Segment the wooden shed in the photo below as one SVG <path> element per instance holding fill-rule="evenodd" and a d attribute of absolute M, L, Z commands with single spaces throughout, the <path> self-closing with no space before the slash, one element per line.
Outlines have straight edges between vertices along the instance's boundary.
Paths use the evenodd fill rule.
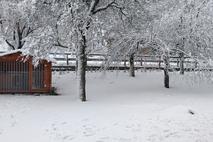
<path fill-rule="evenodd" d="M 34 66 L 32 62 L 33 60 L 33 56 L 23 56 L 21 51 L 13 51 L 13 52 L 2 54 L 0 54 L 0 93 L 30 93 L 28 94 L 37 93 L 49 93 L 51 90 L 51 77 L 52 79 L 51 70 L 51 62 L 48 61 L 44 59 L 40 60 L 39 61 L 38 65 Z"/>

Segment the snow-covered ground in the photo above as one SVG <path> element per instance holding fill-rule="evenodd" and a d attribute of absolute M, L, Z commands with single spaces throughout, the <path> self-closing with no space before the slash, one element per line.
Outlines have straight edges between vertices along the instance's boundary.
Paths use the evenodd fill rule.
<path fill-rule="evenodd" d="M 201 84 L 193 86 L 190 80 L 185 80 L 181 77 L 177 75 L 171 74 L 171 89 L 165 89 L 162 84 L 163 76 L 162 72 L 137 72 L 137 78 L 130 78 L 127 72 L 109 72 L 105 75 L 93 72 L 88 74 L 87 79 L 88 101 L 84 103 L 80 102 L 76 94 L 76 82 L 75 73 L 53 74 L 54 80 L 54 84 L 58 89 L 60 96 L 41 96 L 19 95 L 0 95 L 0 142 L 211 142 L 213 138 L 213 89 L 212 85 Z"/>

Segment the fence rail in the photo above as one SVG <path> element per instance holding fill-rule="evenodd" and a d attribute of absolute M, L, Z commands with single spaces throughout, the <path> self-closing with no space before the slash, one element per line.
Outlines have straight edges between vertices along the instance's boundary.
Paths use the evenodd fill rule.
<path fill-rule="evenodd" d="M 52 71 L 76 71 L 76 66 L 52 66 Z M 161 67 L 134 67 L 136 71 L 137 70 L 162 70 L 165 68 Z M 184 68 L 184 70 L 188 72 L 193 71 L 213 71 L 213 69 L 209 68 L 211 69 L 202 69 L 188 68 Z M 87 69 L 85 70 L 90 71 L 95 71 L 105 69 L 99 66 L 87 66 Z M 123 66 L 117 67 L 113 67 L 111 66 L 106 69 L 108 70 L 129 70 L 129 67 L 121 67 Z M 169 70 L 170 72 L 175 71 L 180 71 L 180 68 L 174 67 L 175 68 L 170 68 Z"/>
<path fill-rule="evenodd" d="M 159 55 L 135 55 L 135 61 L 134 59 L 135 65 L 135 69 L 158 70 L 162 70 L 164 66 L 163 61 Z M 52 56 L 57 62 L 57 64 L 54 64 L 52 69 L 54 70 L 52 71 L 75 71 L 76 69 L 76 55 L 71 53 L 50 53 Z M 87 67 L 87 71 L 91 71 L 103 69 L 103 65 L 107 62 L 108 56 L 105 54 L 89 54 L 87 57 L 87 63 L 88 63 Z M 128 58 L 123 58 L 125 59 L 116 59 L 112 61 L 112 64 L 107 67 L 107 70 L 128 70 L 129 68 Z M 187 71 L 195 70 L 197 67 L 197 62 L 189 57 L 185 56 L 184 59 L 184 63 L 185 67 L 184 70 Z M 180 70 L 180 57 L 178 56 L 170 56 L 170 61 L 171 69 L 169 70 L 176 70 L 176 71 Z"/>
<path fill-rule="evenodd" d="M 76 54 L 75 54 L 69 52 L 65 53 L 49 53 L 49 56 L 55 59 L 56 63 L 53 64 L 52 69 L 54 71 L 75 71 L 76 69 Z M 164 66 L 163 61 L 160 55 L 135 55 L 135 61 L 134 59 L 135 65 L 135 69 L 160 70 L 162 70 Z M 88 62 L 87 70 L 90 71 L 103 69 L 103 65 L 107 62 L 108 55 L 96 53 L 97 54 L 91 54 L 87 55 L 87 64 Z M 117 59 L 113 60 L 111 64 L 108 66 L 107 70 L 127 70 L 129 69 L 128 56 L 127 58 L 121 59 Z M 184 70 L 188 71 L 195 70 L 197 67 L 197 62 L 189 57 L 185 56 L 184 59 Z M 171 70 L 180 70 L 180 57 L 178 56 L 170 56 L 170 62 Z M 0 51 L 0 53 L 5 53 L 3 52 Z"/>

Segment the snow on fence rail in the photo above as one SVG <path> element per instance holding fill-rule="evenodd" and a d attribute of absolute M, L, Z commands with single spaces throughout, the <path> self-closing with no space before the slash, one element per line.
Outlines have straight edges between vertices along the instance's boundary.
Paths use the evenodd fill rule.
<path fill-rule="evenodd" d="M 53 70 L 56 71 L 75 71 L 76 69 L 76 55 L 71 53 L 50 53 L 50 56 L 57 60 L 57 63 L 53 65 Z M 155 55 L 135 55 L 135 69 L 145 69 L 162 70 L 164 67 L 163 61 L 159 55 L 153 56 Z M 97 54 L 89 54 L 87 60 L 87 70 L 90 71 L 99 70 L 103 67 L 107 60 L 109 56 L 105 54 L 100 54 L 95 53 Z M 127 70 L 129 69 L 129 65 L 128 60 L 129 62 L 128 56 L 127 58 L 121 59 L 117 59 L 113 60 L 113 61 L 107 69 L 108 70 Z M 196 67 L 197 69 L 197 62 L 189 57 L 185 56 L 184 59 L 185 71 L 195 70 Z M 180 70 L 180 57 L 176 56 L 170 56 L 170 62 L 171 70 Z"/>
<path fill-rule="evenodd" d="M 66 53 L 49 53 L 49 56 L 55 59 L 57 62 L 53 64 L 52 69 L 54 71 L 75 71 L 76 69 L 76 55 L 72 53 L 68 52 L 64 52 Z M 135 55 L 135 69 L 145 69 L 150 70 L 148 69 L 157 70 L 162 70 L 164 67 L 163 61 L 159 55 Z M 106 63 L 108 56 L 105 54 L 96 53 L 94 54 L 89 54 L 87 60 L 87 70 L 90 71 L 99 70 L 104 67 L 105 62 Z M 128 57 L 124 59 L 120 59 L 113 60 L 113 61 L 107 69 L 108 70 L 127 70 L 129 69 L 129 65 L 128 61 L 129 61 Z M 198 69 L 197 68 L 197 62 L 189 57 L 185 56 L 184 59 L 184 66 L 186 71 L 190 71 Z M 180 70 L 180 57 L 178 56 L 170 56 L 170 70 Z M 0 51 L 0 53 L 5 53 L 2 51 Z M 213 70 L 213 69 L 209 69 L 209 70 Z"/>

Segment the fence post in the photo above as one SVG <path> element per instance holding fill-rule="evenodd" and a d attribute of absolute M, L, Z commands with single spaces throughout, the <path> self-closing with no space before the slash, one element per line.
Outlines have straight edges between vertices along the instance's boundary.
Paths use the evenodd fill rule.
<path fill-rule="evenodd" d="M 195 70 L 198 66 L 198 63 L 199 62 L 195 61 Z"/>
<path fill-rule="evenodd" d="M 181 67 L 180 66 L 180 62 L 178 57 L 177 59 L 177 68 Z"/>
<path fill-rule="evenodd" d="M 76 55 L 75 64 L 75 70 L 77 76 L 78 63 L 78 55 Z"/>
<path fill-rule="evenodd" d="M 124 69 L 125 71 L 127 67 L 126 60 L 126 56 L 124 59 Z"/>
<path fill-rule="evenodd" d="M 69 64 L 69 56 L 70 55 L 66 54 L 66 61 L 67 67 Z"/>
<path fill-rule="evenodd" d="M 161 56 L 159 56 L 159 70 L 161 67 Z"/>
<path fill-rule="evenodd" d="M 143 58 L 141 56 L 141 60 L 140 65 L 143 66 Z"/>

